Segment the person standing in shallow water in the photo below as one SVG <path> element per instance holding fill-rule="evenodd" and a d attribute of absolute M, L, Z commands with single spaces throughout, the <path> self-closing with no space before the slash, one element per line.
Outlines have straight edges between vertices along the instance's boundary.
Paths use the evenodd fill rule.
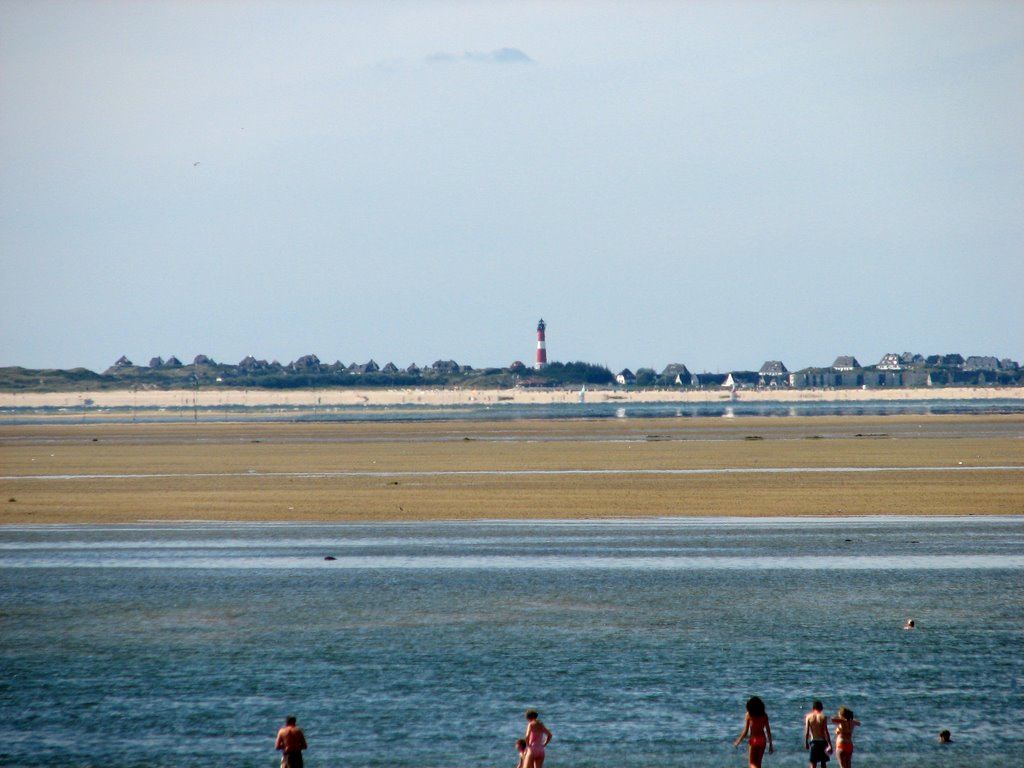
<path fill-rule="evenodd" d="M 518 758 L 515 768 L 525 768 L 525 762 L 527 758 L 527 743 L 525 739 L 518 739 L 516 742 L 516 747 Z"/>
<path fill-rule="evenodd" d="M 526 712 L 527 726 L 525 736 L 527 747 L 526 757 L 523 763 L 524 768 L 543 768 L 546 747 L 552 738 L 552 734 L 538 718 L 538 712 L 531 709 Z"/>
<path fill-rule="evenodd" d="M 748 758 L 749 768 L 761 768 L 762 762 L 766 747 L 769 754 L 774 752 L 771 730 L 763 701 L 758 696 L 753 696 L 746 702 L 746 713 L 743 731 L 734 743 L 734 747 L 738 747 L 745 737 L 748 741 Z"/>
<path fill-rule="evenodd" d="M 295 716 L 289 715 L 286 719 L 286 724 L 278 731 L 275 748 L 283 752 L 281 763 L 281 768 L 303 768 L 303 758 L 302 751 L 308 747 L 303 732 L 297 725 Z"/>
<path fill-rule="evenodd" d="M 838 715 L 832 718 L 831 722 L 836 725 L 835 732 L 835 748 L 841 768 L 851 768 L 854 749 L 853 734 L 855 727 L 860 725 L 859 721 L 854 718 L 854 712 L 845 706 L 839 708 Z"/>
<path fill-rule="evenodd" d="M 812 709 L 805 717 L 805 749 L 809 750 L 809 768 L 814 768 L 819 765 L 824 768 L 829 759 L 832 748 L 828 719 L 823 712 L 823 703 L 817 700 L 813 702 Z"/>

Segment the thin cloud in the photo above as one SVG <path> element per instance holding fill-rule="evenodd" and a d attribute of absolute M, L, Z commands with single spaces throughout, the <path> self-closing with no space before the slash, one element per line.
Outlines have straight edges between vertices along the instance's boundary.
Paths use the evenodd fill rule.
<path fill-rule="evenodd" d="M 462 54 L 436 53 L 426 58 L 427 63 L 448 63 L 463 62 L 492 64 L 519 64 L 534 63 L 533 59 L 518 48 L 506 47 L 489 52 L 478 52 L 468 51 Z"/>

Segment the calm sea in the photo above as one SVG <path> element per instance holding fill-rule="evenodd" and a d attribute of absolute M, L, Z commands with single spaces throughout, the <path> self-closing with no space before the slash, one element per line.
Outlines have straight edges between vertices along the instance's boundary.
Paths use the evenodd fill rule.
<path fill-rule="evenodd" d="M 1012 399 L 902 401 L 898 400 L 804 402 L 764 402 L 730 401 L 683 403 L 655 402 L 645 403 L 595 402 L 596 392 L 584 395 L 582 402 L 545 404 L 479 403 L 439 406 L 435 405 L 339 406 L 304 405 L 104 408 L 79 404 L 65 407 L 0 407 L 0 423 L 17 424 L 53 423 L 54 418 L 72 422 L 128 423 L 259 421 L 341 422 L 354 421 L 469 421 L 473 420 L 659 418 L 766 416 L 867 416 L 977 414 L 1024 414 L 1024 400 Z"/>
<path fill-rule="evenodd" d="M 1019 766 L 1024 681 L 1024 518 L 957 518 L 653 520 L 621 522 L 502 522 L 357 525 L 209 524 L 0 527 L 0 766 L 276 766 L 273 737 L 285 714 L 295 713 L 307 732 L 309 766 L 389 766 L 395 768 L 513 766 L 525 708 L 536 707 L 555 735 L 546 764 L 551 768 L 745 766 L 744 748 L 733 750 L 747 696 L 758 693 L 767 703 L 777 750 L 765 766 L 803 766 L 802 715 L 817 696 L 830 712 L 849 705 L 861 722 L 854 765 Z M 939 746 L 936 734 L 950 728 L 955 743 Z M 919 629 L 901 629 L 912 616 Z"/>

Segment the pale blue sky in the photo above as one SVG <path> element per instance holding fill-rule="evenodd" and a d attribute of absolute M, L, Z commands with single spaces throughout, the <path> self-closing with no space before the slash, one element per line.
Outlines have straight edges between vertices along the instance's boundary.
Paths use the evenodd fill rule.
<path fill-rule="evenodd" d="M 123 353 L 142 365 L 155 355 L 237 362 L 247 355 L 285 362 L 313 352 L 325 361 L 429 364 L 441 357 L 480 367 L 532 360 L 537 318 L 547 320 L 549 360 L 604 363 L 615 370 L 683 362 L 696 371 L 755 369 L 776 358 L 792 369 L 827 364 L 843 353 L 873 364 L 886 352 L 987 354 L 1024 359 L 1024 2 L 262 2 L 3 0 L 0 9 L 0 365 L 106 368 Z"/>

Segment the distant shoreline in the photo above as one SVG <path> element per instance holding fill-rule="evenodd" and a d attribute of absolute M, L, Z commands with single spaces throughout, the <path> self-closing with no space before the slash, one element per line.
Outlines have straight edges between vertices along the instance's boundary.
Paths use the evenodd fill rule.
<path fill-rule="evenodd" d="M 1024 400 L 1024 387 L 947 387 L 942 388 L 741 390 L 731 393 L 727 390 L 697 390 L 535 389 L 531 388 L 499 389 L 406 388 L 402 389 L 227 389 L 201 388 L 197 390 L 116 390 L 65 392 L 0 392 L 0 408 L 132 408 L 322 406 L 430 406 L 447 407 L 477 405 L 542 405 L 584 402 L 594 404 L 762 402 L 789 402 L 798 403 L 831 402 L 990 400 Z"/>

